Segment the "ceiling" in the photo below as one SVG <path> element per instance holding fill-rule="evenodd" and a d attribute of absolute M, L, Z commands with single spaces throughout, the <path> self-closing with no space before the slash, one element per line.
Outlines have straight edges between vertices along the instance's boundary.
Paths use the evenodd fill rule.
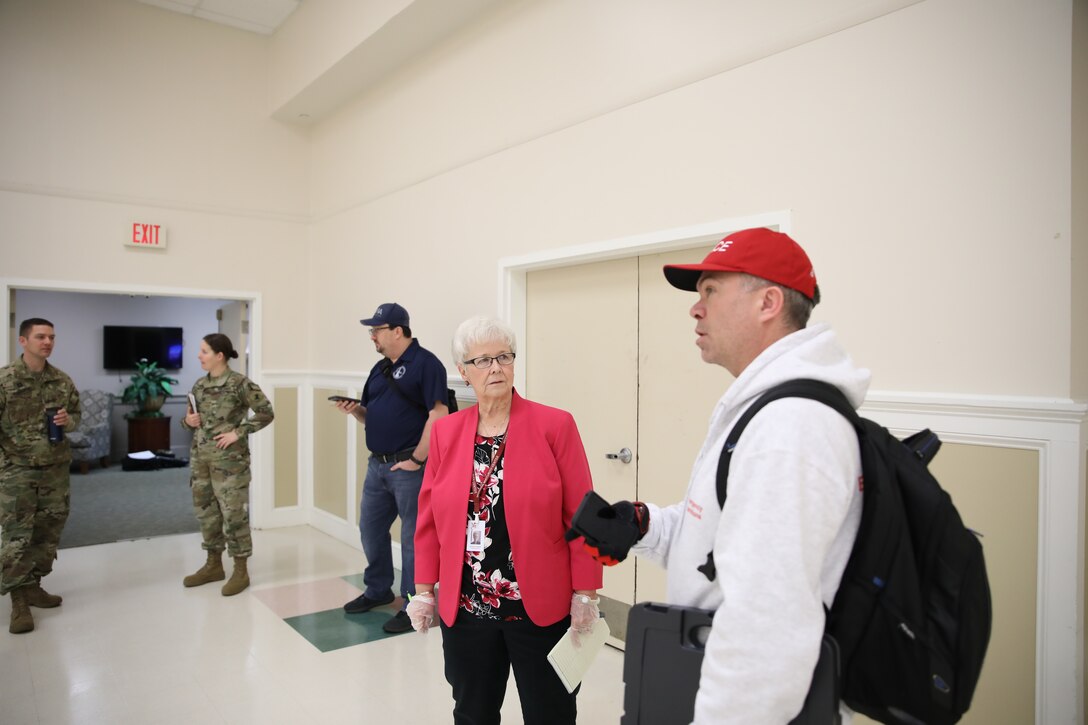
<path fill-rule="evenodd" d="M 349 99 L 355 98 L 388 75 L 428 50 L 503 0 L 408 0 L 397 6 L 399 10 L 364 37 L 338 60 L 288 98 L 278 102 L 271 115 L 281 121 L 301 125 L 311 125 L 333 113 Z M 137 0 L 144 4 L 267 36 L 273 35 L 305 0 Z"/>
<path fill-rule="evenodd" d="M 302 0 L 139 0 L 139 2 L 237 28 L 265 35 L 272 35 L 300 4 Z"/>

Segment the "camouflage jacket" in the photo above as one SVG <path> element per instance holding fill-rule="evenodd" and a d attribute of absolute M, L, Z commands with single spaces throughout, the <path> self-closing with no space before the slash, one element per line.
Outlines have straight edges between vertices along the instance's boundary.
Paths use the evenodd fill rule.
<path fill-rule="evenodd" d="M 65 408 L 70 416 L 65 431 L 73 431 L 78 427 L 81 417 L 79 394 L 71 378 L 47 362 L 41 374 L 30 371 L 21 354 L 14 362 L 0 369 L 0 465 L 7 461 L 24 466 L 48 466 L 72 461 L 68 439 L 56 444 L 49 443 L 45 419 L 45 410 L 50 407 Z"/>
<path fill-rule="evenodd" d="M 272 405 L 259 386 L 242 374 L 229 369 L 218 378 L 212 378 L 210 374 L 198 379 L 192 389 L 201 419 L 201 426 L 194 431 L 191 453 L 206 458 L 213 456 L 233 457 L 249 455 L 248 435 L 263 428 L 272 422 L 274 415 Z M 238 434 L 239 440 L 226 449 L 220 450 L 216 448 L 215 439 L 217 435 L 232 431 Z M 193 429 L 183 421 L 183 427 Z M 251 409 L 254 416 L 247 417 Z"/>

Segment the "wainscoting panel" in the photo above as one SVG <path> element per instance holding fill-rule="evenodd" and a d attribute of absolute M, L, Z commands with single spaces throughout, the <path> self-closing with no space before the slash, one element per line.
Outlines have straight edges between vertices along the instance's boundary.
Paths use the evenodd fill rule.
<path fill-rule="evenodd" d="M 347 520 L 348 514 L 345 487 L 347 479 L 347 440 L 345 432 L 348 422 L 345 415 L 334 407 L 327 399 L 330 395 L 346 395 L 343 389 L 316 388 L 313 394 L 313 476 L 314 506 L 337 518 Z"/>
<path fill-rule="evenodd" d="M 273 405 L 275 412 L 275 419 L 272 427 L 273 437 L 274 483 L 273 508 L 293 507 L 299 504 L 298 490 L 299 476 L 299 418 L 298 389 L 294 387 L 275 387 L 273 391 Z"/>

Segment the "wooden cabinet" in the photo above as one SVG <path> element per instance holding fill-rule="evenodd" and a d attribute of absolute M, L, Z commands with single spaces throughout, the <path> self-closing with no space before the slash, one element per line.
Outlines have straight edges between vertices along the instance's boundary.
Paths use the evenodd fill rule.
<path fill-rule="evenodd" d="M 167 416 L 155 418 L 128 418 L 128 452 L 170 450 L 170 424 L 171 418 Z"/>

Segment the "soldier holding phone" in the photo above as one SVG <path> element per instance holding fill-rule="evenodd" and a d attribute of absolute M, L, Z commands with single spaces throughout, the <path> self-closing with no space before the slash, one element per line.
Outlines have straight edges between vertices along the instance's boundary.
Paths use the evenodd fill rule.
<path fill-rule="evenodd" d="M 79 424 L 81 415 L 78 391 L 68 375 L 48 363 L 56 342 L 53 323 L 41 318 L 31 318 L 21 322 L 18 340 L 23 349 L 22 355 L 0 371 L 0 564 L 0 594 L 11 594 L 12 608 L 9 631 L 16 634 L 32 631 L 35 625 L 29 607 L 52 608 L 61 605 L 62 597 L 48 593 L 40 586 L 41 579 L 51 573 L 61 534 L 69 514 L 71 450 L 62 431 L 73 431 Z"/>

